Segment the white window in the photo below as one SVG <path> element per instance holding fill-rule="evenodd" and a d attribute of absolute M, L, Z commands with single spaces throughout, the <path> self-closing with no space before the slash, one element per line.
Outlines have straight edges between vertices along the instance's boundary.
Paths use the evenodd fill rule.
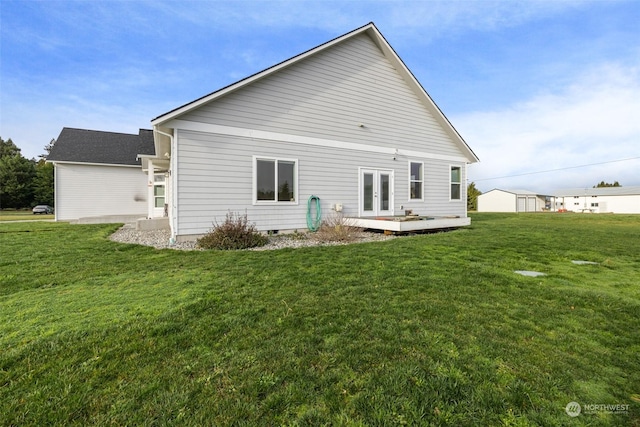
<path fill-rule="evenodd" d="M 424 176 L 424 162 L 417 162 L 409 161 L 409 200 L 423 200 Z"/>
<path fill-rule="evenodd" d="M 297 159 L 286 159 L 259 157 L 254 156 L 254 190 L 253 192 L 254 204 L 271 203 L 279 203 L 297 204 Z"/>
<path fill-rule="evenodd" d="M 462 195 L 461 186 L 461 167 L 457 166 L 450 166 L 450 200 L 460 200 Z"/>

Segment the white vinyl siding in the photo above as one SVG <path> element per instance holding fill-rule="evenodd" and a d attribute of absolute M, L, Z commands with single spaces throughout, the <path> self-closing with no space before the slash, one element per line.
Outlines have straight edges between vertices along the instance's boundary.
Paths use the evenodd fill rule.
<path fill-rule="evenodd" d="M 482 194 L 478 198 L 478 207 L 477 205 L 478 212 L 517 212 L 517 195 L 512 193 L 496 189 L 487 192 Z"/>
<path fill-rule="evenodd" d="M 363 34 L 306 59 L 237 91 L 229 94 L 180 117 L 181 120 L 350 142 L 461 157 L 460 149 L 413 92 L 368 36 Z"/>
<path fill-rule="evenodd" d="M 341 202 L 345 216 L 358 216 L 358 170 L 364 164 L 374 168 L 394 171 L 395 210 L 399 211 L 401 206 L 412 209 L 416 214 L 436 216 L 455 215 L 466 216 L 466 203 L 449 203 L 449 164 L 431 159 L 424 159 L 424 202 L 402 203 L 409 198 L 407 182 L 409 178 L 407 163 L 394 160 L 392 156 L 378 153 L 358 152 L 356 157 L 353 151 L 326 147 L 304 146 L 289 142 L 278 142 L 249 138 L 181 131 L 174 155 L 180 174 L 177 191 L 178 218 L 175 231 L 177 235 L 198 235 L 208 232 L 214 221 L 221 222 L 229 211 L 246 213 L 250 222 L 254 222 L 260 231 L 277 230 L 306 229 L 307 199 L 313 194 L 320 198 L 323 217 L 332 214 L 331 206 Z M 253 164 L 257 152 L 269 153 L 273 159 L 296 159 L 298 171 L 297 181 L 298 203 L 293 205 L 284 203 L 254 204 Z M 210 162 L 215 158 L 215 166 Z"/>
<path fill-rule="evenodd" d="M 416 94 L 368 35 L 360 34 L 297 62 L 164 123 L 168 127 L 176 130 L 172 154 L 172 165 L 175 176 L 174 233 L 178 236 L 194 236 L 207 232 L 215 221 L 221 222 L 229 211 L 245 213 L 260 231 L 306 229 L 307 198 L 312 195 L 319 196 L 324 217 L 333 213 L 331 207 L 341 203 L 345 216 L 359 216 L 359 167 L 393 172 L 392 205 L 390 211 L 401 212 L 408 209 L 425 216 L 466 216 L 465 179 L 468 154 L 456 142 L 449 127 L 443 127 L 424 102 Z M 296 159 L 295 202 L 257 200 L 256 163 L 257 159 Z M 422 163 L 422 196 L 413 200 L 410 196 L 410 162 Z M 460 200 L 451 200 L 450 164 L 460 168 Z"/>
<path fill-rule="evenodd" d="M 640 195 L 626 195 L 612 196 L 606 195 L 608 196 L 599 196 L 598 200 L 599 206 L 599 212 L 640 214 Z"/>
<path fill-rule="evenodd" d="M 146 218 L 147 212 L 147 176 L 139 167 L 109 166 L 55 163 L 55 194 L 56 204 L 55 208 L 56 220 L 75 220 L 81 218 L 111 215 L 139 215 Z"/>

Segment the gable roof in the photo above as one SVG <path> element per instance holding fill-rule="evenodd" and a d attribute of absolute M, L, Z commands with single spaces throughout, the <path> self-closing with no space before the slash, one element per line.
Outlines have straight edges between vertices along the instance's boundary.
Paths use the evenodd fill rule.
<path fill-rule="evenodd" d="M 194 110 L 206 104 L 273 74 L 281 70 L 328 49 L 338 44 L 361 34 L 367 34 L 393 66 L 420 101 L 433 116 L 470 162 L 478 162 L 478 158 L 411 72 L 372 22 L 318 46 L 241 80 L 174 109 L 155 118 L 151 122 L 154 127 L 160 125 Z"/>
<path fill-rule="evenodd" d="M 152 130 L 140 129 L 138 134 L 129 134 L 70 128 L 64 127 L 47 157 L 47 162 L 61 162 L 140 166 L 140 162 L 137 158 L 138 154 L 153 154 L 155 150 L 154 145 L 153 134 Z"/>
<path fill-rule="evenodd" d="M 622 186 L 618 187 L 607 187 L 585 188 L 575 188 L 559 190 L 553 193 L 558 197 L 569 196 L 611 196 L 634 195 L 640 195 L 640 186 Z"/>

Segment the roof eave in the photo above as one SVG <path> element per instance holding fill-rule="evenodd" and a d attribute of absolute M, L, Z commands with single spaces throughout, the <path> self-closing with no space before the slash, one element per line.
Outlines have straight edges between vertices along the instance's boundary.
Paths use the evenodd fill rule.
<path fill-rule="evenodd" d="M 58 160 L 47 160 L 44 162 L 55 164 L 73 164 L 77 165 L 96 166 L 120 167 L 140 168 L 141 164 L 133 164 L 111 163 L 89 162 L 78 161 Z"/>

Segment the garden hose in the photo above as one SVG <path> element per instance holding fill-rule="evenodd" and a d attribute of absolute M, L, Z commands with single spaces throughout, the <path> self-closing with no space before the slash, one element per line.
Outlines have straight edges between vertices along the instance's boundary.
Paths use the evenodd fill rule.
<path fill-rule="evenodd" d="M 320 200 L 318 196 L 311 195 L 308 200 L 307 207 L 307 225 L 309 230 L 313 232 L 317 231 L 319 229 L 321 222 L 321 211 Z M 315 199 L 315 218 L 312 217 L 312 203 Z"/>

